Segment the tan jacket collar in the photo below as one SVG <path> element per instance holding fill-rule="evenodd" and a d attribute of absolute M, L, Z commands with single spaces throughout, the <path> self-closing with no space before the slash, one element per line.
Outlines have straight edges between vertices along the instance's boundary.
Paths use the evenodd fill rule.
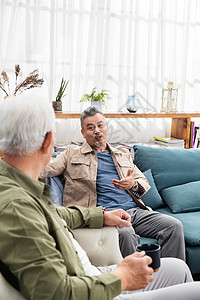
<path fill-rule="evenodd" d="M 121 155 L 121 151 L 118 149 L 114 147 L 112 147 L 108 142 L 107 145 L 110 151 L 116 153 L 114 154 L 119 154 L 120 153 Z"/>
<path fill-rule="evenodd" d="M 93 150 L 91 146 L 86 142 L 84 142 L 83 145 L 82 145 L 80 150 L 82 154 L 93 152 Z"/>

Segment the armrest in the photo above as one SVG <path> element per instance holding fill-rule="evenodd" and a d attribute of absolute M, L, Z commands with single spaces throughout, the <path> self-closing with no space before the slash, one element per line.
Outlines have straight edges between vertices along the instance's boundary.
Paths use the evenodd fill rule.
<path fill-rule="evenodd" d="M 122 259 L 122 256 L 119 247 L 119 241 L 117 228 L 113 227 L 106 226 L 100 229 L 94 229 L 84 228 L 72 230 L 75 238 L 86 252 L 92 264 L 96 266 L 105 266 L 114 264 L 118 264 Z"/>
<path fill-rule="evenodd" d="M 1 273 L 0 274 L 0 299 L 9 300 L 25 300 L 25 298 L 14 288 L 8 283 Z"/>

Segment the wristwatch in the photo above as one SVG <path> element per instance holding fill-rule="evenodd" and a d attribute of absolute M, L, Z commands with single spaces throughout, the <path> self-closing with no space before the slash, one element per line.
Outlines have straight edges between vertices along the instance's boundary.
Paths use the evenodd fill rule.
<path fill-rule="evenodd" d="M 107 207 L 102 207 L 102 211 L 104 215 L 105 210 L 106 212 Z"/>
<path fill-rule="evenodd" d="M 137 181 L 135 181 L 135 183 L 131 189 L 133 191 L 135 191 L 137 189 L 138 185 Z"/>

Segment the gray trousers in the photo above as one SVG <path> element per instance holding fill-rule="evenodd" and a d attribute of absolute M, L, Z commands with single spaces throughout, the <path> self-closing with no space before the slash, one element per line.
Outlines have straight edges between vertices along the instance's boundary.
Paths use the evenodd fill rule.
<path fill-rule="evenodd" d="M 159 244 L 161 247 L 161 257 L 175 257 L 180 259 L 185 260 L 185 247 L 183 227 L 182 223 L 178 220 L 170 216 L 153 211 L 149 211 L 137 208 L 126 210 L 131 216 L 132 227 L 125 227 L 121 229 L 118 229 L 119 233 L 119 243 L 121 252 L 123 257 L 124 257 L 136 251 L 136 247 L 140 242 L 140 236 L 146 237 L 153 238 L 157 239 Z"/>
<path fill-rule="evenodd" d="M 127 291 L 123 292 L 118 296 L 113 299 L 116 300 L 170 300 L 200 300 L 200 282 L 193 282 L 192 276 L 188 267 L 185 262 L 179 259 L 171 258 L 161 258 L 161 266 L 158 272 L 154 273 L 154 280 L 148 284 L 148 285 L 145 289 L 134 291 Z M 100 269 L 102 273 L 108 272 L 114 269 L 117 266 L 110 266 L 108 267 L 101 267 Z"/>

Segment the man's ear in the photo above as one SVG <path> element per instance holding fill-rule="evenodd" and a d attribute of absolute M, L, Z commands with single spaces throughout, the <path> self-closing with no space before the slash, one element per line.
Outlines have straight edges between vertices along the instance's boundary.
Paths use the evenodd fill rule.
<path fill-rule="evenodd" d="M 44 154 L 47 154 L 48 153 L 50 148 L 52 144 L 53 138 L 53 134 L 51 130 L 50 132 L 46 133 L 43 144 L 42 145 L 41 149 Z"/>
<path fill-rule="evenodd" d="M 81 129 L 81 132 L 84 138 L 85 138 L 85 133 L 83 129 Z"/>

